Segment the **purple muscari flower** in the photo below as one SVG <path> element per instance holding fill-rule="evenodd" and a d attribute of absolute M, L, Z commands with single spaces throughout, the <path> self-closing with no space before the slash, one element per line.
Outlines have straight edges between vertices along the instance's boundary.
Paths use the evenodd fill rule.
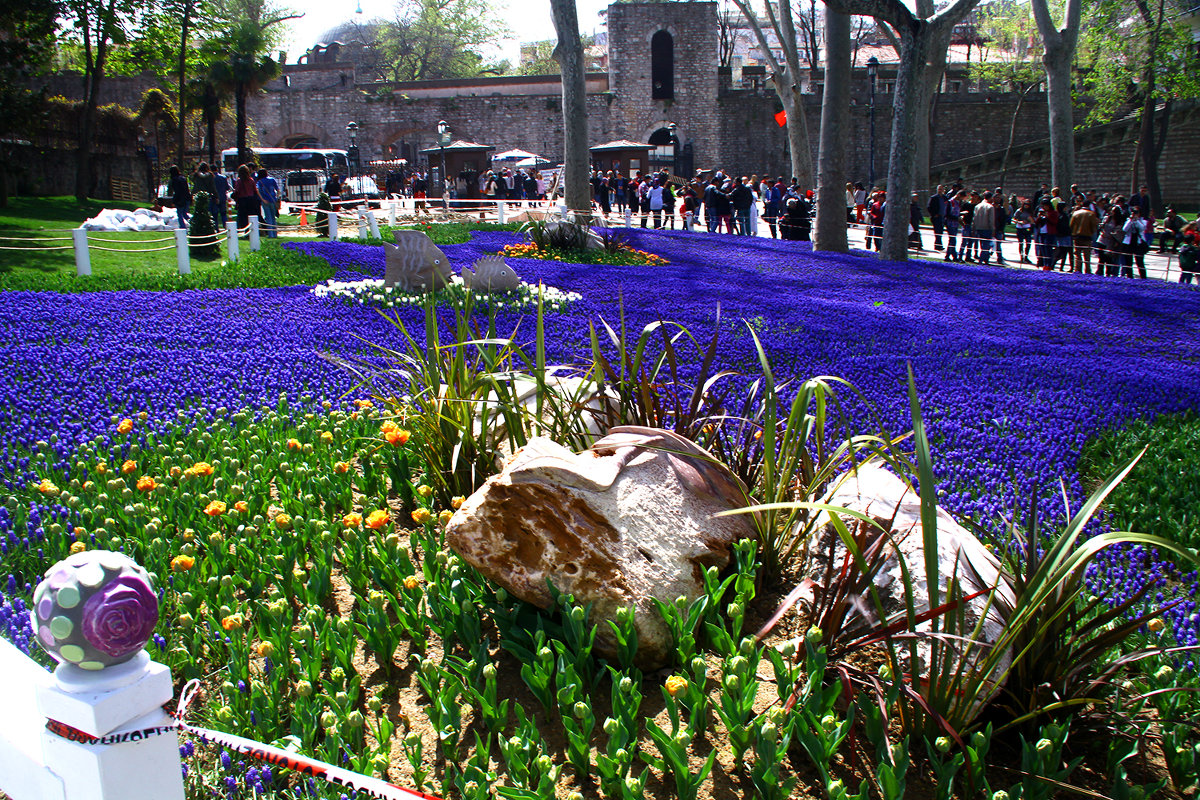
<path fill-rule="evenodd" d="M 220 756 L 220 760 L 222 768 L 227 769 L 231 767 L 232 760 L 228 752 L 222 749 Z"/>

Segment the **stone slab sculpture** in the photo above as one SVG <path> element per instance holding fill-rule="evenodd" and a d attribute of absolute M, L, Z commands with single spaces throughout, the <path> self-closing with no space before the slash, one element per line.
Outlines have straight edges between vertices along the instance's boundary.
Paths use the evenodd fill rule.
<path fill-rule="evenodd" d="M 433 291 L 444 287 L 450 280 L 452 273 L 447 257 L 422 230 L 394 230 L 395 245 L 385 242 L 386 267 L 384 285 L 412 293 Z"/>
<path fill-rule="evenodd" d="M 905 586 L 900 559 L 904 559 L 913 585 L 915 613 L 930 610 L 919 494 L 880 464 L 860 466 L 855 474 L 843 475 L 820 502 L 864 513 L 887 531 L 892 541 L 884 546 L 884 563 L 873 581 L 888 619 L 906 613 Z M 1006 611 L 1015 605 L 1014 590 L 1002 574 L 999 560 L 980 540 L 939 507 L 937 516 L 939 597 L 944 603 L 950 580 L 957 576 L 964 596 L 985 592 L 963 605 L 964 635 L 970 635 L 981 619 L 979 645 L 973 647 L 966 643 L 958 646 L 959 658 L 967 658 L 966 670 L 979 661 L 986 649 L 1000 638 L 1006 622 Z M 827 582 L 831 560 L 835 570 L 840 569 L 847 551 L 824 511 L 809 546 L 805 576 L 819 585 Z M 916 670 L 924 671 L 929 667 L 930 639 L 918 640 Z M 996 685 L 971 700 L 970 716 L 977 714 L 1001 686 Z M 862 521 L 843 514 L 841 519 L 850 530 L 871 534 L 875 530 Z M 909 648 L 901 647 L 902 670 L 914 668 L 907 661 Z M 1004 670 L 1011 661 L 1011 652 L 1005 655 L 999 669 Z M 989 603 L 988 590 L 996 586 L 996 597 Z M 863 613 L 877 613 L 869 601 Z M 929 622 L 917 629 L 930 630 Z"/>
<path fill-rule="evenodd" d="M 521 283 L 520 279 L 513 269 L 507 265 L 500 255 L 489 255 L 482 257 L 475 261 L 471 268 L 463 267 L 461 276 L 466 287 L 477 293 L 504 292 L 517 289 Z"/>
<path fill-rule="evenodd" d="M 592 603 L 592 620 L 597 626 L 597 650 L 611 657 L 615 649 L 606 620 L 615 620 L 618 608 L 633 606 L 639 639 L 638 662 L 643 669 L 657 668 L 672 660 L 673 641 L 652 599 L 671 602 L 681 595 L 691 600 L 703 592 L 703 573 L 709 566 L 726 567 L 734 541 L 755 535 L 750 515 L 713 516 L 745 505 L 745 487 L 728 469 L 696 444 L 665 430 L 628 426 L 613 428 L 587 451 L 577 454 L 545 438 L 535 438 L 514 453 L 502 471 L 469 497 L 447 526 L 447 543 L 469 563 L 522 599 L 545 609 L 554 602 L 546 580 L 581 604 Z"/>

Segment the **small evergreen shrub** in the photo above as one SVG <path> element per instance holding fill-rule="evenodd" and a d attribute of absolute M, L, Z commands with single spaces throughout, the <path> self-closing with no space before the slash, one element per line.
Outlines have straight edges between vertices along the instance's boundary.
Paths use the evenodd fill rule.
<path fill-rule="evenodd" d="M 190 221 L 188 233 L 190 251 L 195 257 L 208 259 L 217 257 L 219 253 L 219 247 L 216 235 L 217 231 L 212 217 L 210 205 L 211 197 L 207 192 L 197 192 L 194 198 L 194 208 Z"/>
<path fill-rule="evenodd" d="M 318 212 L 316 215 L 315 225 L 319 236 L 329 238 L 329 218 L 327 214 Z M 328 194 L 323 192 L 319 196 L 316 204 L 316 208 L 321 210 L 332 211 L 333 207 Z"/>

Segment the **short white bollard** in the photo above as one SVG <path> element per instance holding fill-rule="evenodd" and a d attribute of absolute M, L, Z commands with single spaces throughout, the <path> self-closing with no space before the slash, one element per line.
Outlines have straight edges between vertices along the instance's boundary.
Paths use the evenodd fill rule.
<path fill-rule="evenodd" d="M 82 228 L 76 228 L 72 233 L 76 266 L 77 272 L 77 276 L 91 276 L 90 254 L 87 236 L 88 231 Z"/>
<path fill-rule="evenodd" d="M 632 211 L 627 207 L 624 213 L 625 223 L 626 228 L 632 227 Z"/>
<path fill-rule="evenodd" d="M 505 224 L 505 201 L 497 201 L 497 218 L 498 224 Z"/>
<path fill-rule="evenodd" d="M 259 251 L 261 247 L 260 232 L 260 221 L 258 216 L 249 216 L 249 241 L 250 249 L 253 253 Z"/>
<path fill-rule="evenodd" d="M 335 241 L 339 239 L 338 222 L 338 217 L 336 211 L 328 211 L 330 212 L 325 212 L 329 223 L 328 232 L 329 230 L 329 238 L 331 241 Z"/>
<path fill-rule="evenodd" d="M 239 242 L 236 221 L 228 221 L 226 225 L 226 231 L 227 257 L 230 262 L 235 262 L 239 260 L 240 254 Z"/>
<path fill-rule="evenodd" d="M 368 235 L 368 228 L 367 221 L 364 215 L 360 213 L 358 216 L 358 232 L 359 238 L 366 239 Z"/>
<path fill-rule="evenodd" d="M 394 226 L 396 222 L 397 210 L 397 200 L 389 200 L 388 224 Z"/>
<path fill-rule="evenodd" d="M 377 239 L 381 237 L 379 226 L 374 210 L 367 210 L 366 217 L 370 232 L 372 237 Z"/>
<path fill-rule="evenodd" d="M 185 229 L 175 229 L 175 240 L 177 256 L 177 267 L 179 274 L 183 275 L 190 274 L 190 253 L 188 239 L 188 231 Z"/>
<path fill-rule="evenodd" d="M 177 732 L 169 715 L 160 707 L 175 694 L 168 667 L 152 662 L 144 648 L 158 617 L 157 599 L 146 571 L 122 554 L 105 551 L 90 551 L 72 556 L 54 566 L 34 594 L 33 621 L 39 643 L 60 661 L 53 679 L 36 687 L 37 708 L 43 716 L 93 738 L 112 737 L 106 741 L 78 741 L 49 727 L 40 733 L 45 768 L 61 778 L 65 798 L 94 800 L 184 800 Z"/>
<path fill-rule="evenodd" d="M 685 213 L 683 224 L 686 231 L 691 232 L 693 231 L 694 217 L 694 213 L 690 210 Z"/>
<path fill-rule="evenodd" d="M 566 203 L 562 201 L 558 206 L 561 216 L 565 219 L 567 218 L 568 210 Z"/>

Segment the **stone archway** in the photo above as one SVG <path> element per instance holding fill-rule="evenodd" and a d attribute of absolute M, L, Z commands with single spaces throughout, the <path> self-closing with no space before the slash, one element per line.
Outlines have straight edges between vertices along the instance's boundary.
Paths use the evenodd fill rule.
<path fill-rule="evenodd" d="M 274 142 L 269 146 L 285 148 L 305 147 L 324 148 L 336 148 L 326 131 L 319 126 L 310 122 L 301 120 L 293 120 L 286 126 L 276 131 L 271 132 L 269 141 Z"/>

